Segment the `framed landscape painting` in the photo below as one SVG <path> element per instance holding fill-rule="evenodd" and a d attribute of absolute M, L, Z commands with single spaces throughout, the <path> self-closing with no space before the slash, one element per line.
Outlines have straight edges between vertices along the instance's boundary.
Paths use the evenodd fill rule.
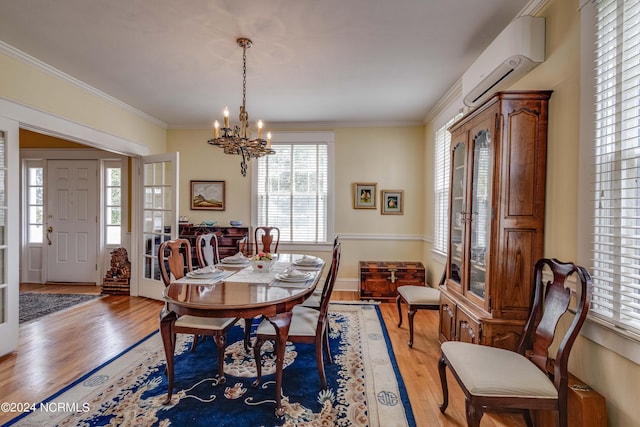
<path fill-rule="evenodd" d="M 381 214 L 386 215 L 403 215 L 403 190 L 381 190 Z"/>
<path fill-rule="evenodd" d="M 191 210 L 212 210 L 225 211 L 225 181 L 191 181 Z"/>
<path fill-rule="evenodd" d="M 376 209 L 376 193 L 377 183 L 354 183 L 354 209 Z"/>

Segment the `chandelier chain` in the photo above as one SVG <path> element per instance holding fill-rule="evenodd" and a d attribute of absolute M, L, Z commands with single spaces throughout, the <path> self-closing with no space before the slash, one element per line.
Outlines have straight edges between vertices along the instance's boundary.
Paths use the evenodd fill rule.
<path fill-rule="evenodd" d="M 245 44 L 243 47 L 243 98 L 242 102 L 243 110 L 246 111 L 246 72 L 247 68 L 246 67 L 246 51 L 247 47 Z"/>

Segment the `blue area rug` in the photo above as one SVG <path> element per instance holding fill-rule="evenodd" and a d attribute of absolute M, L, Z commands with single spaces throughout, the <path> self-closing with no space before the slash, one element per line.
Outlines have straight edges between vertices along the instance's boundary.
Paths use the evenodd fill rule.
<path fill-rule="evenodd" d="M 246 354 L 242 346 L 243 328 L 237 325 L 229 332 L 225 363 L 226 384 L 218 384 L 216 378 L 216 350 L 211 338 L 201 343 L 195 352 L 190 352 L 190 337 L 179 335 L 176 354 L 174 399 L 170 405 L 162 405 L 167 389 L 161 338 L 157 332 L 34 407 L 34 411 L 4 425 L 89 426 L 224 426 L 415 426 L 414 418 L 379 309 L 375 304 L 332 304 L 330 308 L 330 345 L 334 361 L 331 365 L 325 364 L 328 386 L 326 391 L 321 390 L 315 360 L 313 345 L 289 344 L 286 351 L 283 379 L 283 398 L 286 414 L 279 419 L 275 414 L 275 358 L 270 343 L 264 344 L 262 353 L 263 381 L 258 388 L 250 386 L 255 377 L 254 353 Z"/>

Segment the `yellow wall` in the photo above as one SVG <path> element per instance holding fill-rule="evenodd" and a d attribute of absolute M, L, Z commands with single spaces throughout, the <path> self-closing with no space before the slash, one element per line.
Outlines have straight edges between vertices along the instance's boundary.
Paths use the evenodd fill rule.
<path fill-rule="evenodd" d="M 362 260 L 419 260 L 422 252 L 422 228 L 424 212 L 424 181 L 423 176 L 424 130 L 422 126 L 410 127 L 349 128 L 335 130 L 335 233 L 342 235 L 343 249 L 339 277 L 349 279 L 354 290 L 357 286 L 357 261 Z M 211 130 L 183 130 L 168 130 L 168 151 L 178 151 L 180 156 L 180 215 L 186 215 L 192 223 L 199 223 L 206 219 L 214 219 L 221 225 L 228 225 L 229 220 L 238 219 L 250 226 L 250 213 L 251 184 L 250 171 L 245 178 L 240 173 L 239 156 L 225 155 L 220 148 L 209 146 L 206 142 L 211 136 Z M 376 182 L 378 186 L 378 198 L 380 190 L 404 190 L 404 215 L 381 215 L 379 201 L 375 210 L 353 208 L 352 184 L 356 182 Z M 190 180 L 221 180 L 226 182 L 226 211 L 190 211 Z"/>
<path fill-rule="evenodd" d="M 0 53 L 0 96 L 28 106 L 72 121 L 149 147 L 150 154 L 166 152 L 166 130 L 157 124 L 108 101 L 97 97 L 71 84 L 4 54 Z"/>

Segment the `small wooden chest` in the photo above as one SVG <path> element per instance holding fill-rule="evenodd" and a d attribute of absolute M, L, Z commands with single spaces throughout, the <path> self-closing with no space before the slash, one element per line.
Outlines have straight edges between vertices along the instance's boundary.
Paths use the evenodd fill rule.
<path fill-rule="evenodd" d="M 397 298 L 396 290 L 398 286 L 409 285 L 425 286 L 425 272 L 424 265 L 420 262 L 409 262 L 405 261 L 401 262 L 383 261 L 359 261 L 360 279 L 360 299 L 372 299 L 389 300 Z"/>

